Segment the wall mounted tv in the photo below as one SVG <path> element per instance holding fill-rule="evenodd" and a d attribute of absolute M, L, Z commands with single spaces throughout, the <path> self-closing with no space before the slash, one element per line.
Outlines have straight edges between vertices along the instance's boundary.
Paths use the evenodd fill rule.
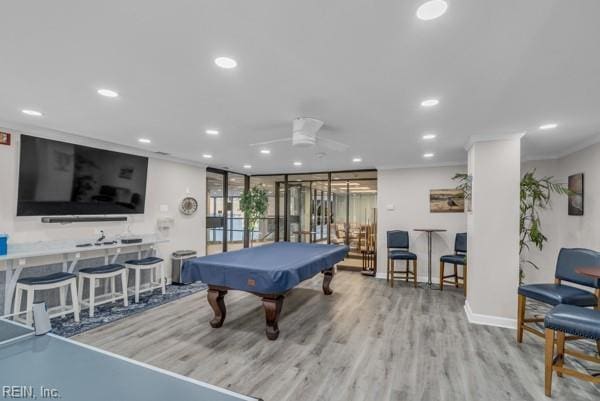
<path fill-rule="evenodd" d="M 17 216 L 92 215 L 117 214 L 144 214 L 145 204 L 148 158 L 24 135 L 21 135 Z"/>

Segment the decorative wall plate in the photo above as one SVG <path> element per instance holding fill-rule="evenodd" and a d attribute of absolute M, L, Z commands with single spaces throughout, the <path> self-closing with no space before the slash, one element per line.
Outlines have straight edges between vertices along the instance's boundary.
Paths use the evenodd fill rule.
<path fill-rule="evenodd" d="M 198 207 L 198 203 L 196 199 L 192 197 L 186 197 L 181 201 L 180 206 L 180 210 L 183 214 L 187 215 L 191 215 L 195 213 L 197 211 Z"/>

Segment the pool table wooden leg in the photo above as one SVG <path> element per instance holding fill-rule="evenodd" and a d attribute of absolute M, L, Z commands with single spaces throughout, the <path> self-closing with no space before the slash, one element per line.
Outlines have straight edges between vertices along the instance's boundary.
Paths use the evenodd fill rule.
<path fill-rule="evenodd" d="M 208 301 L 214 312 L 214 316 L 210 323 L 213 328 L 218 328 L 222 326 L 226 316 L 226 308 L 224 300 L 224 296 L 227 294 L 227 290 L 213 288 L 209 286 L 207 293 L 207 297 Z"/>
<path fill-rule="evenodd" d="M 263 297 L 262 299 L 265 312 L 266 322 L 266 335 L 269 340 L 276 340 L 279 335 L 278 320 L 281 312 L 284 296 L 280 295 L 275 297 Z"/>
<path fill-rule="evenodd" d="M 324 276 L 323 281 L 323 286 L 322 284 L 323 291 L 325 295 L 331 295 L 334 291 L 330 288 L 330 284 L 333 278 L 334 274 L 334 270 L 332 267 L 331 269 L 323 271 Z"/>

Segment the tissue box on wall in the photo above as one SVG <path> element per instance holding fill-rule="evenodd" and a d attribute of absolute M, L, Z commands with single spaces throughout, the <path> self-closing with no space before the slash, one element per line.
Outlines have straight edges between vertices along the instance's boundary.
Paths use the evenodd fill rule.
<path fill-rule="evenodd" d="M 0 234 L 0 256 L 8 254 L 7 253 L 7 245 L 8 235 L 6 234 Z"/>

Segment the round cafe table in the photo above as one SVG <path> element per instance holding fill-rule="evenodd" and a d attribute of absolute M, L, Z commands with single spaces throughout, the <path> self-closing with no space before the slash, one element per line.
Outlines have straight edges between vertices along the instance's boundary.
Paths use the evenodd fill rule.
<path fill-rule="evenodd" d="M 425 288 L 429 289 L 433 289 L 432 276 L 432 234 L 439 232 L 446 232 L 446 229 L 429 229 L 419 228 L 412 231 L 423 232 L 427 233 L 428 247 L 428 280 L 426 284 Z"/>

